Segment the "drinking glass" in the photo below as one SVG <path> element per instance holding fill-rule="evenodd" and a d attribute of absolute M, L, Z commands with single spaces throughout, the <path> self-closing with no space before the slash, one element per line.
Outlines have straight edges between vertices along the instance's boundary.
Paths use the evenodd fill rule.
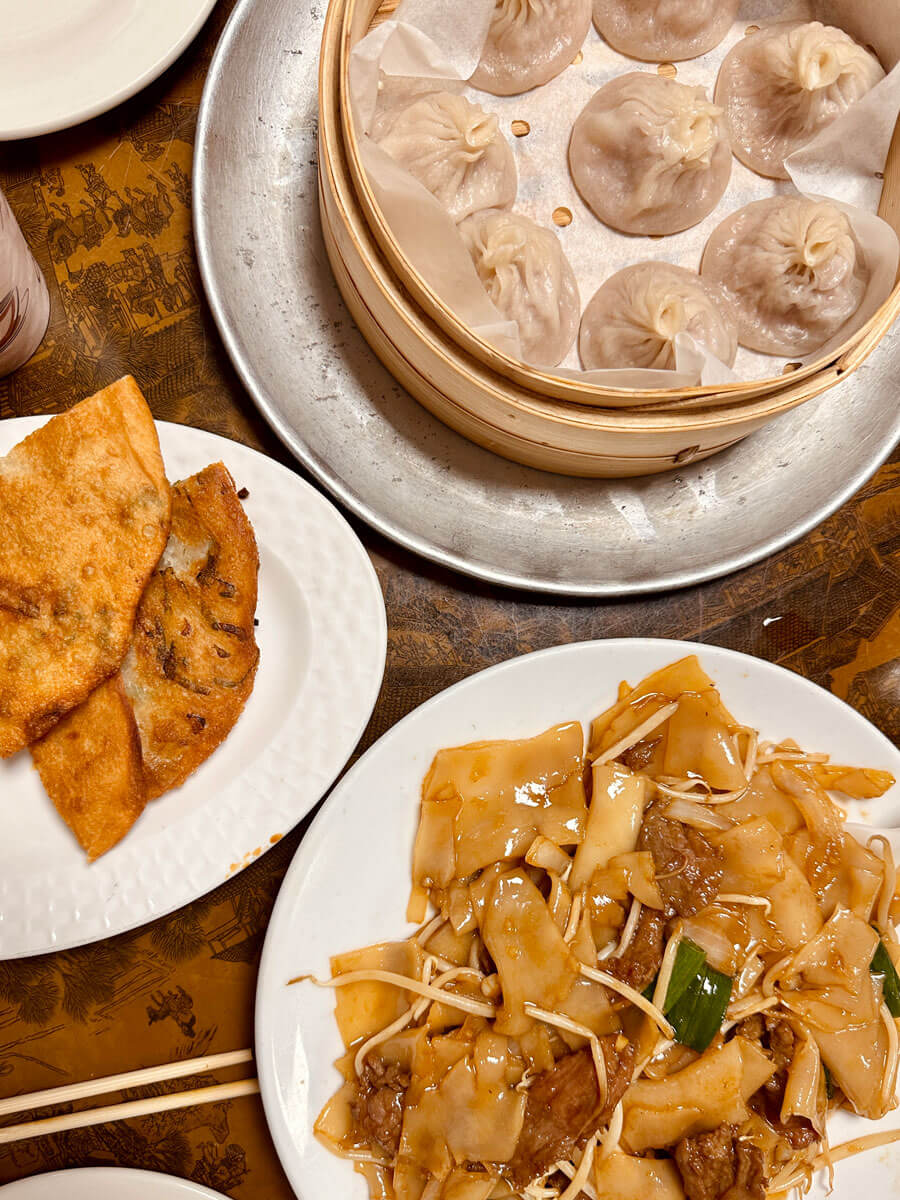
<path fill-rule="evenodd" d="M 28 246 L 2 190 L 0 190 L 0 376 L 7 375 L 28 361 L 42 342 L 49 320 L 49 295 L 45 280 Z"/>

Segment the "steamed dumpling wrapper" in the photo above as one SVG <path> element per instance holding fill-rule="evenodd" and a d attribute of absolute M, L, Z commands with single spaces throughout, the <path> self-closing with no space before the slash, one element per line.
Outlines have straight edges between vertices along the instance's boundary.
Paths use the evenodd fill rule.
<path fill-rule="evenodd" d="M 612 53 L 593 33 L 584 48 L 584 65 L 564 73 L 561 78 L 522 97 L 522 110 L 518 109 L 519 100 L 514 98 L 498 104 L 491 103 L 487 97 L 466 91 L 466 95 L 481 103 L 488 112 L 494 108 L 501 119 L 501 128 L 508 132 L 509 121 L 515 118 L 529 122 L 531 131 L 518 142 L 507 134 L 518 165 L 520 180 L 518 208 L 539 223 L 553 227 L 548 215 L 555 205 L 567 203 L 575 218 L 559 238 L 575 270 L 585 304 L 604 279 L 631 257 L 619 238 L 597 243 L 596 258 L 588 236 L 590 221 L 585 222 L 578 198 L 573 196 L 570 188 L 558 189 L 552 180 L 563 183 L 556 174 L 547 174 L 546 165 L 554 151 L 558 163 L 558 135 L 566 136 L 565 123 L 559 128 L 558 113 L 570 97 L 578 97 L 569 119 L 588 97 L 581 90 L 587 81 L 596 79 L 595 87 L 606 79 Z M 427 250 L 423 254 L 432 271 L 424 270 L 420 261 L 416 260 L 417 268 L 435 292 L 458 317 L 464 329 L 515 358 L 523 359 L 513 332 L 513 322 L 499 322 L 496 312 L 488 316 L 469 303 L 468 294 L 457 302 L 449 287 L 435 286 L 434 279 L 452 265 L 454 274 L 469 269 L 470 263 L 461 258 L 457 240 L 428 238 Z M 597 378 L 590 382 L 609 388 L 671 386 L 677 382 L 677 386 L 694 386 L 697 382 L 714 383 L 733 379 L 732 368 L 726 367 L 719 373 L 717 356 L 697 356 L 693 351 L 683 357 L 681 370 L 660 379 L 657 373 L 643 382 L 633 377 L 635 368 L 621 368 L 621 378 Z M 737 356 L 739 378 L 768 376 L 769 372 L 764 361 L 750 354 Z M 458 64 L 458 55 L 448 56 L 448 74 L 459 65 L 459 76 L 471 77 L 472 66 L 477 60 L 482 33 L 479 42 L 465 60 Z M 702 60 L 687 70 L 702 73 L 683 76 L 691 83 L 705 81 L 709 100 L 713 76 L 706 77 L 708 63 Z M 416 239 L 415 233 L 403 227 L 404 216 L 410 211 L 411 202 L 396 224 L 396 234 L 401 247 L 406 250 L 406 238 Z M 860 236 L 877 274 L 881 247 L 871 245 L 863 227 Z M 877 305 L 876 293 L 880 294 L 880 287 L 871 289 L 864 306 L 857 314 L 860 324 Z M 558 363 L 575 374 L 581 365 L 573 353 Z M 440 81 L 431 84 L 454 92 L 460 81 L 454 79 L 445 83 L 443 75 Z M 690 267 L 698 264 L 696 239 L 685 239 L 685 245 L 692 246 Z M 459 33 L 464 42 L 482 14 L 473 11 L 472 26 Z M 441 44 L 456 52 L 456 38 L 445 37 Z M 624 405 L 632 404 L 626 394 L 612 402 Z M 415 7 L 427 14 L 431 9 L 426 0 Z M 770 189 L 760 181 L 756 194 L 765 195 Z M 416 81 L 424 86 L 428 83 L 425 68 Z M 655 8 L 655 18 L 659 21 L 664 8 L 661 3 Z M 870 101 L 877 102 L 887 94 L 883 88 Z M 387 83 L 391 80 L 389 63 L 386 69 Z M 723 46 L 716 58 L 717 64 L 725 50 Z M 401 27 L 405 16 L 405 9 L 400 13 Z M 874 169 L 866 176 L 870 183 Z M 841 125 L 833 129 L 836 137 Z M 608 263 L 604 271 L 599 264 Z M 701 5 L 691 4 L 693 10 Z"/>
<path fill-rule="evenodd" d="M 759 30 L 738 43 L 723 62 L 716 89 L 716 101 L 725 109 L 735 155 L 750 168 L 772 178 L 789 179 L 784 161 L 842 115 L 886 76 L 878 60 L 841 29 L 816 22 L 804 23 L 785 22 Z"/>
<path fill-rule="evenodd" d="M 668 78 L 643 72 L 633 72 L 614 79 L 597 92 L 575 121 L 568 152 L 572 177 L 584 200 L 602 222 L 625 233 L 643 235 L 668 235 L 688 229 L 710 215 L 726 191 L 732 170 L 732 157 L 723 110 L 712 103 L 703 88 L 687 86 Z"/>
<path fill-rule="evenodd" d="M 517 174 L 512 151 L 500 130 L 498 118 L 459 95 L 449 92 L 434 92 L 420 97 L 399 110 L 391 110 L 373 130 L 373 138 L 388 154 L 426 187 L 457 222 L 482 209 L 510 207 L 516 198 Z"/>
<path fill-rule="evenodd" d="M 695 272 L 664 262 L 647 262 L 628 267 L 611 277 L 595 294 L 585 309 L 580 327 L 579 350 L 585 370 L 625 367 L 676 370 L 676 337 L 686 333 L 726 365 L 733 366 L 737 351 L 737 328 L 724 293 L 720 288 L 703 281 Z"/>
<path fill-rule="evenodd" d="M 680 61 L 697 57 L 713 49 L 724 39 L 738 15 L 741 0 L 593 0 L 594 23 L 599 33 L 619 52 L 641 60 L 653 62 Z"/>
<path fill-rule="evenodd" d="M 703 278 L 724 288 L 737 314 L 740 344 L 763 353 L 802 357 L 820 350 L 848 324 L 863 304 L 873 272 L 847 216 L 832 203 L 798 196 L 782 196 L 752 203 L 725 219 L 711 235 L 700 266 Z"/>
<path fill-rule="evenodd" d="M 469 82 L 472 86 L 491 93 L 504 96 L 521 93 L 546 83 L 571 64 L 587 36 L 591 19 L 591 0 L 497 0 L 481 59 Z"/>
<path fill-rule="evenodd" d="M 575 275 L 555 233 L 514 212 L 486 212 L 472 215 L 458 227 L 477 273 L 491 300 L 502 316 L 517 323 L 523 360 L 536 366 L 549 368 L 559 364 L 571 348 L 577 330 L 580 301 Z"/>

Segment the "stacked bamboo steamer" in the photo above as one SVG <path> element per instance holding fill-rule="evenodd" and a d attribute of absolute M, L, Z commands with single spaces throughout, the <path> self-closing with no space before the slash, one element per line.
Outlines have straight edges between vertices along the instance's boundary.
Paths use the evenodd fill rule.
<path fill-rule="evenodd" d="M 857 368 L 880 342 L 900 311 L 900 288 L 840 351 L 815 364 L 793 365 L 780 377 L 715 387 L 629 392 L 629 407 L 622 407 L 622 392 L 608 392 L 578 379 L 552 375 L 506 357 L 465 328 L 409 264 L 387 225 L 366 178 L 346 97 L 350 53 L 358 41 L 395 6 L 395 0 L 331 0 L 324 29 L 319 74 L 319 188 L 324 240 L 334 274 L 347 306 L 373 350 L 400 383 L 439 419 L 469 439 L 511 460 L 552 472 L 587 477 L 647 476 L 707 457 L 743 439 L 779 415 L 819 395 Z M 880 214 L 900 233 L 900 125 L 886 167 Z"/>

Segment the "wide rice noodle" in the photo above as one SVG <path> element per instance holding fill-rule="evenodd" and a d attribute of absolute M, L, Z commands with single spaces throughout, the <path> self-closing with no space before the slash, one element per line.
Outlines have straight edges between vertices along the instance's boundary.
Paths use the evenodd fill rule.
<path fill-rule="evenodd" d="M 694 657 L 656 672 L 633 690 L 623 686 L 616 704 L 593 723 L 587 756 L 581 726 L 573 721 L 519 742 L 482 742 L 439 753 L 426 778 L 416 850 L 418 930 L 411 938 L 334 958 L 334 979 L 314 982 L 338 989 L 347 1054 L 337 1063 L 345 1081 L 316 1130 L 332 1150 L 364 1167 L 373 1200 L 505 1200 L 574 1200 L 647 1186 L 673 1197 L 681 1186 L 671 1153 L 681 1138 L 727 1125 L 762 1150 L 771 1190 L 809 1181 L 814 1171 L 862 1149 L 900 1139 L 900 1133 L 880 1134 L 828 1151 L 823 1062 L 839 1086 L 838 1101 L 873 1118 L 894 1105 L 900 1064 L 900 1035 L 869 969 L 877 927 L 894 954 L 899 951 L 890 919 L 898 872 L 889 841 L 875 834 L 869 852 L 852 839 L 826 785 L 845 783 L 849 794 L 882 793 L 887 773 L 828 766 L 826 755 L 806 754 L 792 742 L 768 743 L 730 716 Z M 622 1055 L 627 1055 L 627 1085 L 604 1129 L 586 1127 L 583 1153 L 536 1161 L 535 1178 L 517 1190 L 506 1171 L 535 1087 L 547 1071 L 588 1046 L 601 1110 L 622 1079 Z M 684 1014 L 663 1013 L 683 937 L 703 947 L 709 965 L 732 976 L 731 1002 L 718 1032 L 702 1055 L 677 1042 Z M 752 1029 L 734 1028 L 756 1014 L 772 1014 L 794 1030 L 779 1117 L 811 1121 L 821 1140 L 793 1149 L 750 1100 L 775 1070 L 773 1023 L 759 1044 Z M 358 1120 L 360 1090 L 407 1085 L 398 1158 L 389 1163 Z M 683 881 L 704 857 L 696 831 L 708 842 L 718 887 L 698 910 L 673 919 Z M 656 875 L 652 836 L 640 836 L 649 803 L 686 831 L 666 873 Z M 665 914 L 661 953 L 654 921 L 641 921 L 644 908 Z M 593 965 L 609 953 L 617 956 L 616 975 Z M 560 1079 L 584 1079 L 585 1062 L 573 1063 Z M 652 1000 L 626 980 L 646 980 L 653 973 Z M 460 1165 L 469 1158 L 490 1167 L 468 1172 Z M 593 791 L 584 787 L 591 759 Z"/>

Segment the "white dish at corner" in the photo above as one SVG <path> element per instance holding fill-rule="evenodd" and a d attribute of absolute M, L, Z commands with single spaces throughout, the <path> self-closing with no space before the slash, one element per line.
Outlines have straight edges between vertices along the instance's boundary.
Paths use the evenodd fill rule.
<path fill-rule="evenodd" d="M 794 738 L 806 748 L 829 751 L 834 760 L 887 769 L 900 779 L 900 752 L 864 718 L 830 694 L 797 675 L 772 664 L 717 647 L 664 640 L 623 639 L 567 645 L 517 658 L 464 680 L 421 706 L 384 735 L 355 765 L 332 794 L 299 847 L 279 894 L 266 938 L 258 983 L 256 1017 L 256 1060 L 267 1121 L 283 1166 L 300 1200 L 329 1196 L 365 1200 L 368 1189 L 349 1163 L 333 1156 L 313 1137 L 313 1120 L 340 1080 L 332 1062 L 344 1051 L 333 1018 L 333 993 L 310 986 L 286 986 L 287 979 L 307 970 L 327 975 L 329 955 L 406 935 L 405 915 L 422 776 L 438 748 L 485 739 L 529 736 L 565 719 L 589 720 L 614 700 L 619 680 L 635 682 L 651 671 L 686 654 L 695 652 L 721 689 L 726 705 L 740 720 L 760 729 L 765 737 Z M 835 1197 L 849 1196 L 848 1184 L 865 1183 L 872 1195 L 893 1195 L 900 1170 L 900 1148 L 896 1147 L 838 1165 Z M 900 783 L 880 800 L 852 806 L 853 819 L 885 826 L 900 826 Z M 833 1145 L 856 1135 L 900 1126 L 897 1112 L 878 1124 L 841 1116 L 829 1126 Z"/>
<path fill-rule="evenodd" d="M 217 0 L 155 0 L 151 3 L 136 3 L 132 0 L 42 0 L 30 4 L 17 0 L 0 0 L 0 141 L 29 137 L 66 128 L 106 111 L 137 93 L 158 77 L 195 38 Z"/>
<path fill-rule="evenodd" d="M 191 427 L 157 422 L 168 477 L 176 481 L 220 459 L 249 494 L 244 503 L 255 531 L 260 553 L 258 628 L 260 663 L 252 696 L 231 735 L 183 786 L 152 802 L 123 841 L 91 865 L 45 794 L 27 751 L 0 762 L 0 959 L 12 958 L 72 947 L 131 929 L 196 899 L 251 862 L 300 821 L 319 800 L 345 764 L 365 727 L 381 686 L 386 652 L 386 616 L 379 582 L 362 544 L 332 504 L 289 469 L 242 445 Z M 0 456 L 46 421 L 42 417 L 0 421 Z"/>
<path fill-rule="evenodd" d="M 155 1172 L 112 1167 L 74 1169 L 47 1173 L 19 1180 L 0 1188 L 5 1200 L 55 1200 L 64 1192 L 67 1200 L 224 1200 L 221 1193 L 215 1192 L 190 1181 Z"/>

